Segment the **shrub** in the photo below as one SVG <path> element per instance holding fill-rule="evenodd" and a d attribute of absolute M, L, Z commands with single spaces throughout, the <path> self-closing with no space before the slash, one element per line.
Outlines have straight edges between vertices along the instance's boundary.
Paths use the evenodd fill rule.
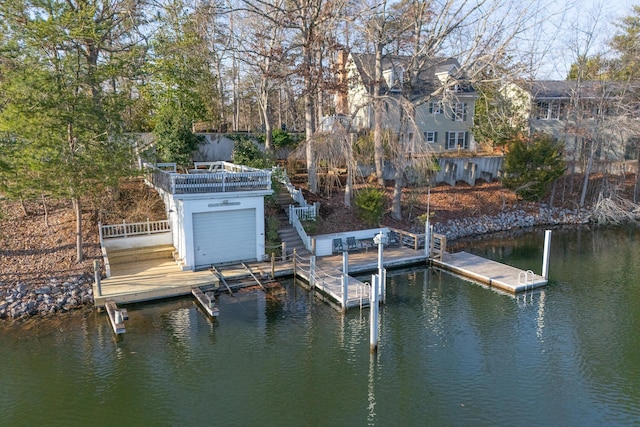
<path fill-rule="evenodd" d="M 358 192 L 355 197 L 355 203 L 357 211 L 357 215 L 364 221 L 373 226 L 377 225 L 383 214 L 385 195 L 384 191 L 380 189 L 372 187 L 367 187 Z"/>
<path fill-rule="evenodd" d="M 529 141 L 518 140 L 509 145 L 509 150 L 504 159 L 504 169 L 505 175 L 502 181 L 505 187 L 512 190 L 520 197 L 529 201 L 536 201 L 543 197 L 548 190 L 551 183 L 562 175 L 566 168 L 562 153 L 562 147 L 555 143 L 549 135 L 533 135 Z"/>

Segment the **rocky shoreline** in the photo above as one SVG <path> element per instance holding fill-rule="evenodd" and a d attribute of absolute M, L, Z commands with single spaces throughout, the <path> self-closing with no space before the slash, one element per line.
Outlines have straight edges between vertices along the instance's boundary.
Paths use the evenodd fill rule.
<path fill-rule="evenodd" d="M 34 289 L 23 283 L 18 283 L 14 286 L 6 286 L 0 282 L 0 319 L 15 319 L 33 316 L 44 316 L 69 311 L 93 304 L 93 291 L 92 286 L 93 278 L 84 276 L 72 277 L 63 282 L 53 279 L 46 285 Z"/>
<path fill-rule="evenodd" d="M 35 288 L 20 282 L 14 286 L 10 286 L 0 283 L 0 319 L 16 319 L 34 316 L 45 316 L 57 313 L 66 312 L 93 304 L 93 278 L 83 274 L 63 281 L 56 279 L 51 279 L 48 284 Z M 458 239 L 489 234 L 509 230 L 513 230 L 536 226 L 580 225 L 589 223 L 590 213 L 586 211 L 550 208 L 543 205 L 534 211 L 526 211 L 522 209 L 515 209 L 503 212 L 494 216 L 483 215 L 452 220 L 439 224 L 434 224 L 434 231 L 447 236 L 448 241 L 453 242 Z"/>
<path fill-rule="evenodd" d="M 539 209 L 534 211 L 526 211 L 522 209 L 516 209 L 505 211 L 493 216 L 482 215 L 475 217 L 468 217 L 460 219 L 455 219 L 434 225 L 433 229 L 435 233 L 444 234 L 448 241 L 454 241 L 458 239 L 523 228 L 539 226 L 580 225 L 589 223 L 591 219 L 591 212 L 584 210 L 573 210 L 548 207 L 544 205 L 540 205 Z"/>

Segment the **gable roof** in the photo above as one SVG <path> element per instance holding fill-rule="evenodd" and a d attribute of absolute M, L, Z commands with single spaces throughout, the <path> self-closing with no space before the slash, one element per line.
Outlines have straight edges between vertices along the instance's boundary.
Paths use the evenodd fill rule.
<path fill-rule="evenodd" d="M 525 84 L 525 87 L 534 99 L 544 100 L 545 99 L 570 99 L 578 97 L 584 99 L 598 99 L 619 97 L 629 90 L 629 85 L 618 81 L 591 80 L 587 81 L 565 80 L 558 81 L 554 80 L 541 80 Z"/>
<path fill-rule="evenodd" d="M 405 95 L 411 94 L 415 95 L 432 93 L 443 86 L 440 76 L 448 76 L 456 80 L 459 85 L 459 92 L 474 92 L 473 86 L 465 84 L 459 69 L 460 65 L 455 58 L 447 57 L 422 57 L 414 58 L 410 56 L 394 55 L 384 55 L 382 59 L 382 71 L 401 70 L 405 76 L 403 80 L 402 90 Z M 367 90 L 372 91 L 374 82 L 375 54 L 350 53 L 350 55 Z M 382 83 L 382 93 L 388 92 L 389 88 L 386 79 Z M 419 69 L 417 78 L 412 78 L 411 74 L 417 66 Z"/>

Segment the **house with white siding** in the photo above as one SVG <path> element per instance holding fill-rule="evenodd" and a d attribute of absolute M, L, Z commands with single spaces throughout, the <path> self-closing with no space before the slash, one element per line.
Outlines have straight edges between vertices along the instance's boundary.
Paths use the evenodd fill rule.
<path fill-rule="evenodd" d="M 396 55 L 385 55 L 382 59 L 382 71 L 384 79 L 380 93 L 384 102 L 383 128 L 391 131 L 410 142 L 430 144 L 433 152 L 464 150 L 476 151 L 475 144 L 471 129 L 477 95 L 473 87 L 465 81 L 458 62 L 455 58 L 436 57 L 427 59 Z M 357 131 L 372 130 L 374 122 L 374 111 L 373 98 L 375 81 L 374 77 L 375 55 L 340 52 L 338 59 L 337 69 L 341 85 L 336 97 L 336 113 L 341 116 L 353 117 L 352 126 Z M 402 103 L 410 105 L 411 115 L 410 121 L 416 124 L 412 128 L 403 127 L 401 116 L 407 114 L 408 108 L 401 108 Z"/>

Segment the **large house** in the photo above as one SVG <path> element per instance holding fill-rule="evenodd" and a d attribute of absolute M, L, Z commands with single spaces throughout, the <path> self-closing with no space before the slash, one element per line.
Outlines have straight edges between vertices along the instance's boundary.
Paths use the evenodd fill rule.
<path fill-rule="evenodd" d="M 637 149 L 639 132 L 637 102 L 630 95 L 630 87 L 620 82 L 602 81 L 584 81 L 566 80 L 564 81 L 537 81 L 519 84 L 516 89 L 512 88 L 511 94 L 519 93 L 524 98 L 523 111 L 528 122 L 531 133 L 539 132 L 551 135 L 554 139 L 563 142 L 566 160 L 579 164 L 589 157 L 590 151 L 594 151 L 593 159 L 611 162 L 637 159 Z"/>
<path fill-rule="evenodd" d="M 449 150 L 475 150 L 475 143 L 470 131 L 473 121 L 476 93 L 472 86 L 465 82 L 457 60 L 453 58 L 412 58 L 408 56 L 384 55 L 382 61 L 382 71 L 384 79 L 381 85 L 380 94 L 383 100 L 384 110 L 382 127 L 409 141 L 430 144 L 432 149 L 437 152 Z M 373 102 L 375 82 L 374 75 L 375 55 L 340 52 L 337 69 L 342 83 L 336 98 L 336 111 L 339 116 L 353 117 L 352 126 L 358 131 L 373 129 L 374 120 L 374 106 Z"/>

